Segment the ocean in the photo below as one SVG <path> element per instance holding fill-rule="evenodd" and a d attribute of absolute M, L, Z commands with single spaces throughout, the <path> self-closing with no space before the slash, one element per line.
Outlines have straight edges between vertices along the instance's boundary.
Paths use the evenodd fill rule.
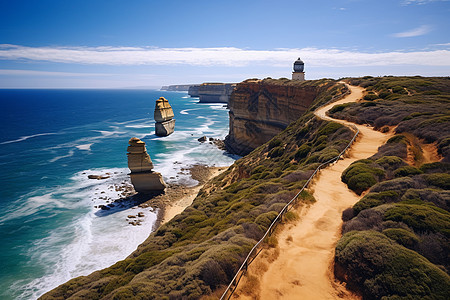
<path fill-rule="evenodd" d="M 156 220 L 157 210 L 153 208 L 140 208 L 112 209 L 105 214 L 97 207 L 107 199 L 113 201 L 121 198 L 120 186 L 130 183 L 128 172 L 126 151 L 130 137 L 138 137 L 144 141 L 154 165 L 154 170 L 161 173 L 167 183 L 181 184 L 192 186 L 197 184 L 184 169 L 194 164 L 202 164 L 210 166 L 230 166 L 237 157 L 228 154 L 209 143 L 200 143 L 197 139 L 203 136 L 223 139 L 228 132 L 228 112 L 223 104 L 198 104 L 198 98 L 191 98 L 184 92 L 173 92 L 148 90 L 0 90 L 0 177 L 2 190 L 0 196 L 0 299 L 35 299 L 47 291 L 71 279 L 109 266 L 126 257 L 148 237 Z M 174 133 L 167 137 L 157 137 L 154 133 L 153 112 L 156 100 L 162 96 L 168 99 L 173 108 L 176 121 Z M 130 225 L 126 220 L 127 215 L 135 214 L 141 210 L 145 215 L 141 226 Z M 99 175 L 108 174 L 109 178 L 104 180 L 90 180 L 87 175 Z"/>

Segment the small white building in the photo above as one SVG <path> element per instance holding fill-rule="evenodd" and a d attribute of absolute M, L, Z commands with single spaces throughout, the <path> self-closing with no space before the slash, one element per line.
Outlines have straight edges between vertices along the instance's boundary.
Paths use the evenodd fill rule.
<path fill-rule="evenodd" d="M 303 81 L 305 80 L 304 63 L 299 57 L 294 63 L 293 67 L 294 71 L 292 74 L 292 80 L 296 80 Z"/>

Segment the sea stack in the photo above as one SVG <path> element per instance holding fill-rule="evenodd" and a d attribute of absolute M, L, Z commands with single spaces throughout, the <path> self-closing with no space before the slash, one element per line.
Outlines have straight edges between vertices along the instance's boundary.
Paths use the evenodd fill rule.
<path fill-rule="evenodd" d="M 166 186 L 164 182 L 160 173 L 152 171 L 153 167 L 151 159 L 146 150 L 145 144 L 146 143 L 135 137 L 134 137 L 129 140 L 129 145 L 127 149 L 128 162 L 128 166 L 131 172 L 130 174 L 131 180 L 136 192 L 143 193 L 149 193 L 160 192 L 164 190 Z"/>
<path fill-rule="evenodd" d="M 172 108 L 169 103 L 168 100 L 161 96 L 156 102 L 154 113 L 154 119 L 156 123 L 155 126 L 155 134 L 162 137 L 167 136 L 174 132 L 175 123 L 175 119 L 173 119 L 174 115 Z"/>

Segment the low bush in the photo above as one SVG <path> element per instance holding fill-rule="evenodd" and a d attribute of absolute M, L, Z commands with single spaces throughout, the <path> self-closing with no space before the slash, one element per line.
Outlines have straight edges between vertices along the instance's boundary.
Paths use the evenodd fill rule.
<path fill-rule="evenodd" d="M 377 179 L 375 177 L 372 173 L 364 172 L 365 173 L 360 173 L 351 177 L 348 182 L 348 187 L 352 190 L 359 195 L 364 191 L 371 187 L 375 184 L 377 183 Z"/>
<path fill-rule="evenodd" d="M 399 244 L 407 248 L 412 249 L 417 246 L 420 241 L 420 240 L 413 232 L 400 228 L 389 228 L 384 230 L 383 229 L 382 233 Z"/>
<path fill-rule="evenodd" d="M 445 235 L 450 235 L 450 213 L 432 206 L 406 204 L 398 203 L 387 209 L 384 215 L 384 220 L 390 220 L 404 223 L 414 230 L 416 232 L 439 232 Z"/>
<path fill-rule="evenodd" d="M 443 271 L 431 263 L 424 257 L 400 245 L 383 234 L 372 231 L 363 231 L 359 232 L 350 232 L 344 235 L 337 244 L 335 257 L 336 269 L 344 271 L 335 274 L 339 279 L 347 281 L 349 285 L 359 289 L 364 299 L 447 299 L 450 292 L 450 277 Z M 346 278 L 342 277 L 345 273 Z"/>
<path fill-rule="evenodd" d="M 294 156 L 294 158 L 298 161 L 299 161 L 307 156 L 311 150 L 311 146 L 307 145 L 308 144 L 303 144 L 303 145 L 299 147 L 299 148 L 296 152 Z"/>
<path fill-rule="evenodd" d="M 357 215 L 363 210 L 374 207 L 384 204 L 394 202 L 396 202 L 400 200 L 400 194 L 396 191 L 395 191 L 389 190 L 391 191 L 386 191 L 375 193 L 370 193 L 366 195 L 353 206 L 353 208 L 355 215 Z"/>
<path fill-rule="evenodd" d="M 282 156 L 284 152 L 284 147 L 280 146 L 276 147 L 269 151 L 268 156 L 269 157 L 274 158 Z"/>
<path fill-rule="evenodd" d="M 415 167 L 411 166 L 405 166 L 399 168 L 394 171 L 394 176 L 397 177 L 413 176 L 414 175 L 422 174 L 423 172 L 419 169 Z"/>
<path fill-rule="evenodd" d="M 378 99 L 379 97 L 377 95 L 373 94 L 368 94 L 364 96 L 363 99 L 368 101 L 372 101 Z"/>
<path fill-rule="evenodd" d="M 444 189 L 450 189 L 450 174 L 444 173 L 434 173 L 432 174 L 425 174 L 424 177 L 427 183 L 434 186 Z"/>
<path fill-rule="evenodd" d="M 268 145 L 268 150 L 270 150 L 281 145 L 282 143 L 282 141 L 277 138 L 275 138 L 271 140 Z"/>

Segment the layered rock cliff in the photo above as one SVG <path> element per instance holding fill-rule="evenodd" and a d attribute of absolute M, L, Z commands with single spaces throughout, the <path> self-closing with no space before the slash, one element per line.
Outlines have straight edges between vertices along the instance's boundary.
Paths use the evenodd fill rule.
<path fill-rule="evenodd" d="M 190 86 L 188 90 L 188 94 L 192 97 L 199 97 L 199 91 L 200 85 L 194 85 Z"/>
<path fill-rule="evenodd" d="M 139 139 L 134 137 L 129 140 L 129 145 L 127 149 L 128 162 L 128 166 L 131 172 L 130 174 L 131 180 L 136 192 L 143 193 L 151 193 L 165 190 L 165 184 L 160 173 L 152 171 L 153 167 L 151 159 L 146 150 L 145 143 Z"/>
<path fill-rule="evenodd" d="M 320 91 L 321 85 L 316 81 L 310 81 L 302 82 L 286 80 L 275 80 L 271 79 L 257 80 L 252 79 L 239 83 L 230 98 L 228 106 L 230 110 L 229 115 L 229 134 L 225 140 L 227 151 L 241 155 L 246 155 L 259 146 L 270 140 L 284 129 L 292 122 L 298 119 L 310 106 Z"/>
<path fill-rule="evenodd" d="M 228 103 L 229 98 L 235 88 L 236 84 L 226 83 L 204 83 L 199 86 L 198 91 L 199 103 Z"/>
<path fill-rule="evenodd" d="M 182 85 L 175 85 L 163 86 L 162 85 L 161 90 L 170 91 L 188 91 L 188 90 L 192 84 L 184 84 Z"/>
<path fill-rule="evenodd" d="M 155 134 L 158 136 L 167 136 L 174 132 L 175 123 L 175 119 L 173 119 L 174 115 L 172 108 L 167 99 L 161 97 L 156 101 L 154 113 L 155 127 Z"/>

